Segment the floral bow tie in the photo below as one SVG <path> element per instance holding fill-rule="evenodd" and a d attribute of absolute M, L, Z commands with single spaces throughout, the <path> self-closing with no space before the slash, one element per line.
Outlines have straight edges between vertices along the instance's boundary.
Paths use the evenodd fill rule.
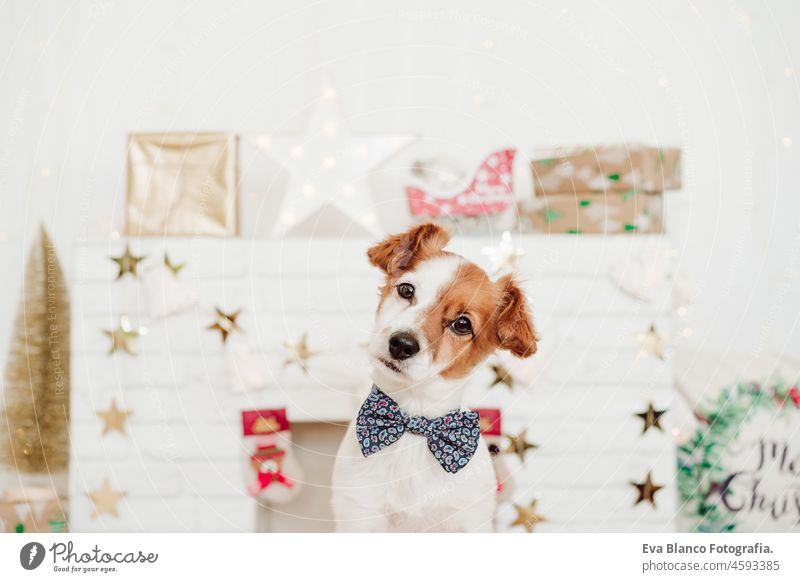
<path fill-rule="evenodd" d="M 454 473 L 465 467 L 476 451 L 480 434 L 480 413 L 473 411 L 455 411 L 433 419 L 422 416 L 409 416 L 401 410 L 396 402 L 374 385 L 372 390 L 360 409 L 356 423 L 356 431 L 362 453 L 366 457 L 396 442 L 406 431 L 426 437 L 430 451 L 446 471 Z"/>

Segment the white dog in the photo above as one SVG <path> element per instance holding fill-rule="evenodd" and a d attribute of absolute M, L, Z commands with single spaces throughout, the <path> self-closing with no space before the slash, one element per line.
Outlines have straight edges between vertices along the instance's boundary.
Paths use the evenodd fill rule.
<path fill-rule="evenodd" d="M 378 243 L 367 251 L 370 262 L 385 271 L 385 284 L 381 287 L 374 336 L 370 344 L 373 388 L 341 444 L 333 475 L 333 508 L 339 531 L 461 531 L 491 531 L 497 486 L 488 449 L 479 437 L 477 412 L 461 410 L 464 387 L 472 369 L 498 348 L 508 350 L 518 357 L 530 357 L 536 350 L 536 334 L 523 294 L 510 275 L 493 282 L 480 267 L 444 249 L 450 234 L 434 224 L 424 224 Z"/>

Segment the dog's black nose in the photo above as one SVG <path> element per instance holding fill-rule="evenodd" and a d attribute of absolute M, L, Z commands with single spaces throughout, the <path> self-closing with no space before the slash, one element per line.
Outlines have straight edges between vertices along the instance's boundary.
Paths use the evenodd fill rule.
<path fill-rule="evenodd" d="M 400 332 L 392 335 L 389 340 L 389 351 L 392 357 L 397 360 L 404 360 L 411 357 L 419 352 L 420 348 L 419 344 L 415 337 L 411 334 L 406 332 Z"/>

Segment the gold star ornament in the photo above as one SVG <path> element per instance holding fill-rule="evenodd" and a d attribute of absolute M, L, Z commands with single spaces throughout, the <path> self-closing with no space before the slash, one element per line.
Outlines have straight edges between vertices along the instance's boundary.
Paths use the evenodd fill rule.
<path fill-rule="evenodd" d="M 638 493 L 638 497 L 634 504 L 637 505 L 641 502 L 646 501 L 650 503 L 652 507 L 656 508 L 655 498 L 655 494 L 664 487 L 653 483 L 651 476 L 651 472 L 649 470 L 644 481 L 640 483 L 633 481 L 630 482 L 631 486 L 635 487 Z"/>
<path fill-rule="evenodd" d="M 109 483 L 108 479 L 104 479 L 102 487 L 97 490 L 88 492 L 87 495 L 94 504 L 94 511 L 92 517 L 93 519 L 99 517 L 102 513 L 107 513 L 116 517 L 119 517 L 118 507 L 117 506 L 121 499 L 126 496 L 126 493 L 113 489 Z"/>
<path fill-rule="evenodd" d="M 663 338 L 658 333 L 654 324 L 651 324 L 647 333 L 639 335 L 639 339 L 641 343 L 641 353 L 654 356 L 663 361 L 665 359 L 664 354 Z"/>
<path fill-rule="evenodd" d="M 127 410 L 120 410 L 117 406 L 116 401 L 112 400 L 111 406 L 106 410 L 98 410 L 97 413 L 98 417 L 103 420 L 104 424 L 102 435 L 105 435 L 113 430 L 117 431 L 124 435 L 126 434 L 125 427 L 125 423 L 133 411 Z"/>
<path fill-rule="evenodd" d="M 137 273 L 138 264 L 146 258 L 145 256 L 136 256 L 132 254 L 128 245 L 126 245 L 123 255 L 116 257 L 111 257 L 111 260 L 117 264 L 120 269 L 116 278 L 118 280 L 122 278 L 125 274 L 131 274 L 133 277 L 138 278 L 138 271 Z"/>
<path fill-rule="evenodd" d="M 134 340 L 146 333 L 146 329 L 142 328 L 134 329 L 128 317 L 122 316 L 119 324 L 117 328 L 112 330 L 103 330 L 103 333 L 111 339 L 111 346 L 109 354 L 113 354 L 121 350 L 130 355 L 135 355 L 136 352 L 133 346 Z"/>
<path fill-rule="evenodd" d="M 655 410 L 651 401 L 646 410 L 634 415 L 642 419 L 643 423 L 643 427 L 642 434 L 646 433 L 651 428 L 656 428 L 663 432 L 663 428 L 660 423 L 660 418 L 668 411 L 664 410 Z"/>
<path fill-rule="evenodd" d="M 490 385 L 490 388 L 502 383 L 506 385 L 509 389 L 513 390 L 514 379 L 510 372 L 503 365 L 498 363 L 499 364 L 493 364 L 489 366 L 494 375 L 494 378 Z"/>
<path fill-rule="evenodd" d="M 517 526 L 524 526 L 528 533 L 533 533 L 536 524 L 546 521 L 546 519 L 536 511 L 537 500 L 534 499 L 528 507 L 522 506 L 515 503 L 513 506 L 517 513 L 517 517 L 511 524 L 512 527 Z"/>
<path fill-rule="evenodd" d="M 506 434 L 505 436 L 509 441 L 509 445 L 503 452 L 507 454 L 516 454 L 520 459 L 524 464 L 526 451 L 530 449 L 535 449 L 539 446 L 531 442 L 526 441 L 527 428 L 525 428 L 516 436 Z"/>
<path fill-rule="evenodd" d="M 236 321 L 241 312 L 241 309 L 230 313 L 226 313 L 218 307 L 215 307 L 217 318 L 215 322 L 206 329 L 220 331 L 223 344 L 226 343 L 229 336 L 233 331 L 243 333 Z"/>
<path fill-rule="evenodd" d="M 308 365 L 307 360 L 314 356 L 319 355 L 319 352 L 310 350 L 307 343 L 307 333 L 304 333 L 299 341 L 295 342 L 285 340 L 284 345 L 287 349 L 287 356 L 284 362 L 284 367 L 292 363 L 299 365 L 304 372 L 308 374 Z"/>
<path fill-rule="evenodd" d="M 186 265 L 186 263 L 175 264 L 170 260 L 169 256 L 165 252 L 164 257 L 164 267 L 168 269 L 173 275 L 177 277 L 179 273 Z"/>

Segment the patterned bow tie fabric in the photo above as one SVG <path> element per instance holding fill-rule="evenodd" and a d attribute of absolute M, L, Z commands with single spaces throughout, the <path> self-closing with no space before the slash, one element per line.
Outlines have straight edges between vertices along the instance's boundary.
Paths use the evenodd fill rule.
<path fill-rule="evenodd" d="M 407 432 L 425 437 L 431 452 L 444 469 L 448 472 L 455 473 L 467 465 L 477 449 L 480 433 L 480 414 L 474 411 L 455 411 L 433 419 L 422 416 L 410 416 L 403 412 L 395 401 L 374 385 L 372 390 L 360 409 L 356 423 L 356 431 L 362 453 L 366 457 L 377 452 L 394 443 Z"/>

